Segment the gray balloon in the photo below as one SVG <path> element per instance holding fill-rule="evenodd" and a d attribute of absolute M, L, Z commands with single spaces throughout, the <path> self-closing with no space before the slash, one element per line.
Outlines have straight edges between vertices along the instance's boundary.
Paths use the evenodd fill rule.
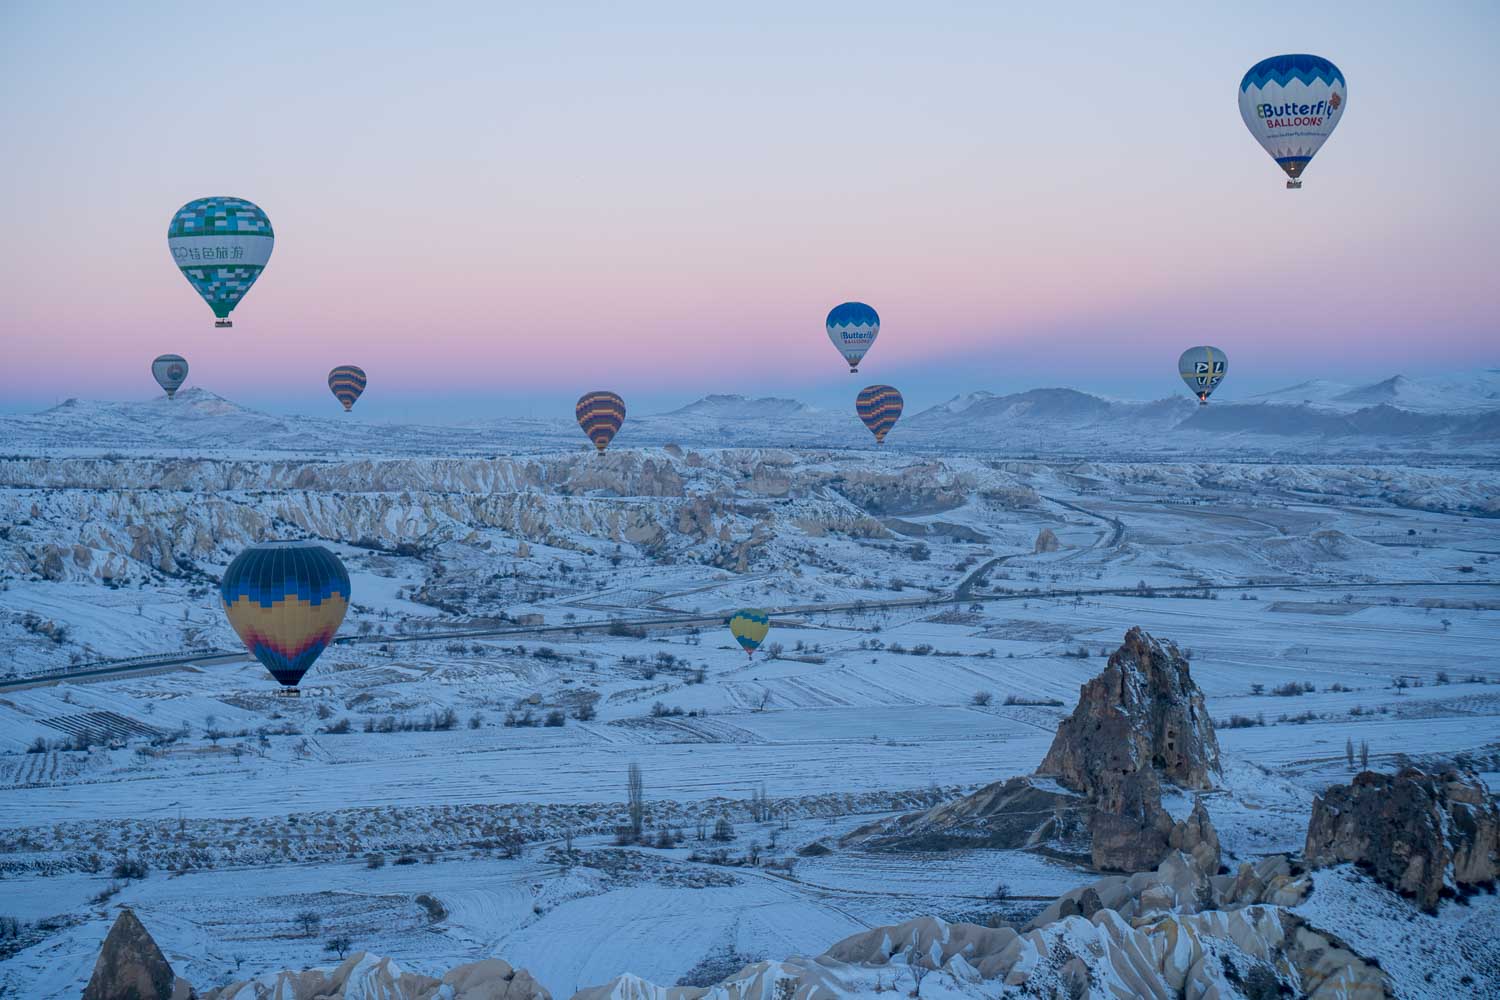
<path fill-rule="evenodd" d="M 1217 348 L 1209 346 L 1197 346 L 1184 351 L 1179 360 L 1179 372 L 1184 382 L 1199 400 L 1200 404 L 1206 405 L 1209 397 L 1218 386 L 1227 371 L 1227 360 L 1223 352 Z"/>
<path fill-rule="evenodd" d="M 179 387 L 185 382 L 188 372 L 188 364 L 184 358 L 175 354 L 163 354 L 154 360 L 151 367 L 153 376 L 166 392 L 169 399 L 173 398 Z"/>

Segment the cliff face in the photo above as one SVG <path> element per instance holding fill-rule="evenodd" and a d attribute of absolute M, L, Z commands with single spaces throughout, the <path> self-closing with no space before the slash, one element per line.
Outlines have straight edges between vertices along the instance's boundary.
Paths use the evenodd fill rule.
<path fill-rule="evenodd" d="M 1394 775 L 1362 772 L 1349 784 L 1330 787 L 1314 801 L 1304 852 L 1307 863 L 1316 867 L 1353 862 L 1371 871 L 1382 883 L 1415 899 L 1425 910 L 1434 911 L 1444 893 L 1471 886 L 1493 884 L 1500 871 L 1500 814 L 1476 776 L 1451 771 L 1437 776 L 1409 767 Z"/>

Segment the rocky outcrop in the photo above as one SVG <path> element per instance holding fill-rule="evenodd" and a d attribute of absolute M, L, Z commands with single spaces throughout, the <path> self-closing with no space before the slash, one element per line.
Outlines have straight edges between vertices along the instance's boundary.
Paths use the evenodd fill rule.
<path fill-rule="evenodd" d="M 1138 628 L 1130 630 L 1102 673 L 1082 686 L 1077 708 L 1060 726 L 1037 775 L 994 783 L 964 798 L 917 813 L 871 823 L 846 835 L 842 842 L 876 850 L 937 850 L 960 847 L 1039 848 L 1074 854 L 1079 835 L 1086 830 L 1090 862 L 1099 870 L 1132 872 L 1153 870 L 1172 850 L 1186 853 L 1205 874 L 1215 874 L 1219 865 L 1219 840 L 1201 798 L 1188 818 L 1176 823 L 1162 804 L 1162 780 L 1189 790 L 1207 790 L 1220 770 L 1218 745 L 1201 691 L 1191 679 L 1187 662 L 1171 643 L 1162 644 Z"/>
<path fill-rule="evenodd" d="M 131 909 L 121 910 L 105 939 L 89 982 L 83 994 L 83 1000 L 187 1000 L 193 995 L 189 983 L 176 976 L 160 949 Z"/>
<path fill-rule="evenodd" d="M 1303 854 L 1308 864 L 1316 867 L 1352 862 L 1366 868 L 1383 884 L 1415 899 L 1424 910 L 1435 911 L 1441 898 L 1459 888 L 1493 884 L 1500 871 L 1500 814 L 1476 776 L 1452 771 L 1437 775 L 1406 767 L 1394 776 L 1367 771 L 1357 775 L 1350 784 L 1332 786 L 1314 800 Z"/>
<path fill-rule="evenodd" d="M 1163 644 L 1137 627 L 1126 633 L 1123 645 L 1111 655 L 1104 671 L 1081 687 L 1079 702 L 1072 715 L 1063 722 L 1037 773 L 1055 776 L 1064 786 L 1096 797 L 1115 794 L 1120 779 L 1150 768 L 1177 786 L 1187 789 L 1209 789 L 1220 772 L 1219 749 L 1202 693 L 1190 676 L 1188 662 L 1171 642 Z"/>
<path fill-rule="evenodd" d="M 1388 997 L 1388 982 L 1380 970 L 1284 910 L 1262 905 L 1231 911 L 1212 910 L 1182 914 L 1157 913 L 1133 921 L 1108 908 L 1097 909 L 1090 918 L 1074 913 L 1030 929 L 992 928 L 922 917 L 894 926 L 874 928 L 841 941 L 818 958 L 756 963 L 710 990 L 665 989 L 630 975 L 580 993 L 574 1000 L 694 1000 L 709 995 L 730 1000 L 769 1000 L 782 995 L 798 1000 L 821 1000 L 906 987 L 915 980 L 910 968 L 942 972 L 953 986 L 975 985 L 988 995 L 1124 997 L 1169 1000 L 1185 996 L 1212 1000 L 1245 995 L 1236 987 L 1258 966 L 1300 995 L 1321 1000 Z"/>
<path fill-rule="evenodd" d="M 1284 908 L 1306 898 L 1308 878 L 1278 881 L 1292 872 L 1284 857 L 1266 859 L 1231 876 L 1204 876 L 1188 855 L 1176 851 L 1153 873 L 1108 877 L 1061 897 L 1026 927 L 987 927 L 926 916 L 849 936 L 816 957 L 754 962 L 712 987 L 662 986 L 630 973 L 578 991 L 572 1000 L 834 1000 L 888 990 L 916 980 L 913 969 L 943 972 L 952 991 L 968 995 L 1057 995 L 1174 1000 L 1183 996 L 1216 1000 L 1243 995 L 1239 987 L 1255 970 L 1314 1000 L 1387 997 L 1390 986 L 1380 969 Z M 457 967 L 439 979 L 406 971 L 390 958 L 358 953 L 334 969 L 274 973 L 210 990 L 203 1000 L 549 1000 L 548 991 L 527 974 L 496 958 Z"/>
<path fill-rule="evenodd" d="M 1163 644 L 1138 628 L 1132 628 L 1101 673 L 1081 687 L 1079 703 L 1070 717 L 1063 721 L 1037 773 L 1054 777 L 1064 787 L 1085 794 L 1095 805 L 1089 821 L 1094 866 L 1104 870 L 1135 871 L 1151 868 L 1173 847 L 1174 823 L 1161 804 L 1162 779 L 1185 789 L 1208 789 L 1220 771 L 1219 748 L 1201 691 L 1192 680 L 1187 661 L 1170 642 Z M 1206 814 L 1197 822 L 1198 833 L 1177 833 L 1179 842 L 1190 835 L 1202 840 Z M 1210 853 L 1218 854 L 1216 837 Z"/>
<path fill-rule="evenodd" d="M 1251 905 L 1296 906 L 1310 894 L 1313 883 L 1307 874 L 1293 868 L 1285 856 L 1277 855 L 1242 864 L 1236 873 L 1214 876 L 1185 853 L 1173 851 L 1154 870 L 1125 875 L 1111 875 L 1063 894 L 1025 926 L 1029 929 L 1041 928 L 1072 914 L 1090 918 L 1101 909 L 1113 910 L 1129 921 L 1161 912 L 1192 913 L 1216 909 L 1236 909 Z"/>
<path fill-rule="evenodd" d="M 285 971 L 216 988 L 203 995 L 203 1000 L 363 1000 L 370 997 L 385 1000 L 551 1000 L 550 993 L 523 970 L 516 970 L 500 959 L 488 959 L 455 967 L 440 979 L 403 970 L 393 959 L 358 952 L 331 971 L 314 969 L 297 972 Z"/>

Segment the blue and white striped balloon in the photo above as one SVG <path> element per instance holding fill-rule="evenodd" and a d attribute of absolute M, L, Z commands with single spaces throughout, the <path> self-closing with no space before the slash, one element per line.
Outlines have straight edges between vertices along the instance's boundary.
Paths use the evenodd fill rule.
<path fill-rule="evenodd" d="M 1301 188 L 1301 174 L 1340 121 L 1347 105 L 1346 82 L 1337 66 L 1322 57 L 1303 54 L 1286 54 L 1262 60 L 1245 73 L 1239 88 L 1239 108 L 1245 124 L 1255 138 L 1288 176 L 1287 188 Z"/>
<path fill-rule="evenodd" d="M 879 332 L 879 316 L 873 308 L 861 302 L 845 302 L 833 308 L 826 318 L 826 329 L 829 339 L 849 364 L 851 373 L 857 372 L 859 363 L 873 344 Z"/>

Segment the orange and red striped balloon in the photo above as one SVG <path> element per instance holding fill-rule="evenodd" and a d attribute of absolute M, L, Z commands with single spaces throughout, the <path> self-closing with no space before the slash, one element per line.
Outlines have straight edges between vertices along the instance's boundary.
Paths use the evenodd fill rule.
<path fill-rule="evenodd" d="M 883 442 L 886 435 L 896 423 L 903 410 L 903 398 L 899 391 L 889 385 L 875 385 L 867 387 L 860 392 L 856 401 L 856 410 L 861 420 L 874 435 L 878 444 Z"/>
<path fill-rule="evenodd" d="M 604 452 L 622 425 L 626 415 L 624 400 L 616 393 L 605 391 L 595 391 L 584 394 L 577 403 L 575 410 L 578 423 L 600 453 Z"/>
<path fill-rule="evenodd" d="M 354 403 L 363 392 L 367 384 L 367 376 L 362 368 L 352 365 L 341 365 L 331 370 L 328 377 L 328 384 L 331 391 L 342 404 L 345 411 L 350 411 Z"/>

